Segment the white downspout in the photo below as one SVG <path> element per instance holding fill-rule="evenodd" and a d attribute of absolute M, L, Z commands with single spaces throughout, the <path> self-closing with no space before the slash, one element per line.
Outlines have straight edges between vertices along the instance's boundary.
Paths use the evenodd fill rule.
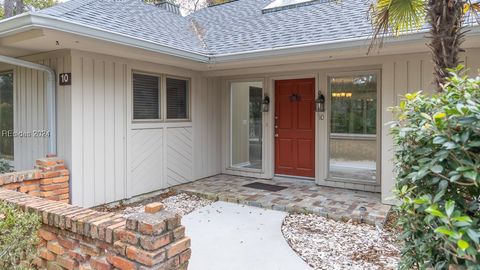
<path fill-rule="evenodd" d="M 56 127 L 56 90 L 55 71 L 49 67 L 42 65 L 26 61 L 11 57 L 0 55 L 0 62 L 32 69 L 43 71 L 47 73 L 47 110 L 48 128 L 50 135 L 48 142 L 48 154 L 55 155 L 57 154 L 56 143 L 56 134 L 57 136 Z"/>

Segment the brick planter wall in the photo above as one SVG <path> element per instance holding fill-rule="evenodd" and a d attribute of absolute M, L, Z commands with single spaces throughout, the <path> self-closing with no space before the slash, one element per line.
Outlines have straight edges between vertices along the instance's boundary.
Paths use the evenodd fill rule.
<path fill-rule="evenodd" d="M 145 213 L 136 214 L 126 218 L 119 214 L 100 212 L 75 206 L 65 203 L 59 194 L 46 192 L 65 189 L 54 180 L 68 175 L 60 159 L 37 160 L 38 170 L 20 173 L 1 175 L 0 200 L 18 206 L 25 211 L 36 213 L 41 217 L 42 226 L 38 233 L 40 239 L 38 256 L 35 263 L 39 269 L 56 270 L 90 270 L 94 269 L 103 270 L 111 270 L 115 269 L 126 270 L 136 269 L 141 270 L 153 269 L 158 270 L 186 270 L 191 253 L 190 246 L 190 238 L 185 236 L 185 229 L 181 224 L 180 216 L 163 210 L 163 205 L 157 203 L 146 206 Z"/>
<path fill-rule="evenodd" d="M 58 158 L 46 158 L 42 159 L 36 160 L 36 168 L 33 170 L 9 173 L 0 175 L 0 188 L 16 191 L 43 198 L 69 203 L 69 171 L 65 168 L 64 161 Z"/>

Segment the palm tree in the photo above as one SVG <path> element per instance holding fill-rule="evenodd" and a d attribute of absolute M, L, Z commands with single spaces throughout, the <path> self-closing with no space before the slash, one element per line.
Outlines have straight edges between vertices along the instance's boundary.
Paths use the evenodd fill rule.
<path fill-rule="evenodd" d="M 428 25 L 430 29 L 430 39 L 429 46 L 432 52 L 432 58 L 434 65 L 434 77 L 436 90 L 441 92 L 441 86 L 448 75 L 447 69 L 451 68 L 455 68 L 460 64 L 459 53 L 463 51 L 461 44 L 463 43 L 465 32 L 463 28 L 464 19 L 466 14 L 477 17 L 477 11 L 480 11 L 480 3 L 474 3 L 470 0 L 376 0 L 376 4 L 372 5 L 371 14 L 374 29 L 372 42 L 369 51 L 376 45 L 378 40 L 382 41 L 384 37 L 390 35 L 395 35 L 417 31 Z"/>

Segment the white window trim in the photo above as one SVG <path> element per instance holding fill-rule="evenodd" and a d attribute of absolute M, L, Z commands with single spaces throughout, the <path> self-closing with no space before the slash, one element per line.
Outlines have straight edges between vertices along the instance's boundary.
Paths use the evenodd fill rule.
<path fill-rule="evenodd" d="M 132 97 L 131 104 L 132 110 L 131 119 L 132 123 L 136 124 L 145 123 L 166 123 L 187 122 L 191 122 L 191 79 L 186 77 L 176 76 L 171 75 L 148 72 L 137 70 L 132 70 L 131 75 L 131 85 Z M 133 78 L 134 74 L 153 76 L 159 78 L 159 84 L 158 88 L 159 94 L 159 119 L 135 119 L 134 112 L 134 95 Z M 167 95 L 166 82 L 167 78 L 182 80 L 185 80 L 187 83 L 187 118 L 175 119 L 167 119 Z"/>

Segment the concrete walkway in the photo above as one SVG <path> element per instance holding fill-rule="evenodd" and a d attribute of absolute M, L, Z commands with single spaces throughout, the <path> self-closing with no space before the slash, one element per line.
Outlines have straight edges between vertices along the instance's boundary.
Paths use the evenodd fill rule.
<path fill-rule="evenodd" d="M 312 270 L 290 247 L 283 236 L 281 230 L 281 225 L 287 213 L 224 202 L 216 202 L 211 205 L 197 210 L 183 217 L 182 222 L 186 227 L 186 234 L 192 238 L 192 255 L 189 266 L 189 270 Z"/>

